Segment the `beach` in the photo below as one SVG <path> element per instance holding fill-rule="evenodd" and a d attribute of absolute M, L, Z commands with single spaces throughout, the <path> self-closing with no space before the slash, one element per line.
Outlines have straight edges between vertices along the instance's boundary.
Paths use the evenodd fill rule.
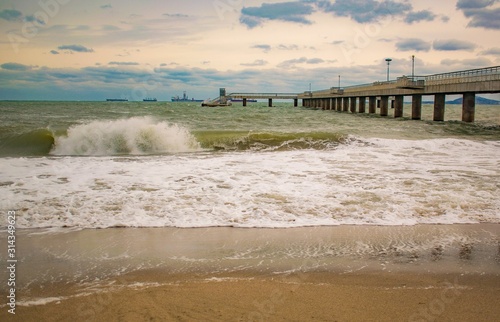
<path fill-rule="evenodd" d="M 0 134 L 0 211 L 5 214 L 0 227 L 0 260 L 7 265 L 0 274 L 1 295 L 0 312 L 1 321 L 426 321 L 493 321 L 499 315 L 500 267 L 500 180 L 500 109 L 496 106 L 478 106 L 475 124 L 460 123 L 461 106 L 448 106 L 446 122 L 430 122 L 433 106 L 424 104 L 423 121 L 411 121 L 407 104 L 405 117 L 398 119 L 295 108 L 283 102 L 272 108 L 257 102 L 250 107 L 204 108 L 187 103 L 97 102 L 0 102 L 3 119 Z"/>
<path fill-rule="evenodd" d="M 27 321 L 95 321 L 99 320 L 120 321 L 189 321 L 196 320 L 219 321 L 382 321 L 493 321 L 500 312 L 497 302 L 500 289 L 500 227 L 496 224 L 471 225 L 421 225 L 404 227 L 364 226 L 310 227 L 286 229 L 201 228 L 197 229 L 159 228 L 57 231 L 51 230 L 23 230 L 17 233 L 19 259 L 16 319 Z M 3 305 L 0 315 L 2 319 L 14 320 Z"/>

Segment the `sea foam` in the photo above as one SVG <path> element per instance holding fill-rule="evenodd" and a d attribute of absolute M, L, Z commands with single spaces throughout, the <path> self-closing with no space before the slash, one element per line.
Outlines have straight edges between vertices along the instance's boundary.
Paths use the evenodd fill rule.
<path fill-rule="evenodd" d="M 199 150 L 200 146 L 193 135 L 186 128 L 176 124 L 170 124 L 166 122 L 158 122 L 149 117 L 137 117 L 128 119 L 109 121 L 94 121 L 90 123 L 81 125 L 76 125 L 69 128 L 66 137 L 57 137 L 51 154 L 56 155 L 114 155 L 127 154 L 136 155 L 166 153 L 189 152 Z"/>
<path fill-rule="evenodd" d="M 17 224 L 19 228 L 66 227 L 95 228 L 120 227 L 198 227 L 221 226 L 248 227 L 290 227 L 336 225 L 401 225 L 469 223 L 500 223 L 500 181 L 499 163 L 500 143 L 450 139 L 412 141 L 408 140 L 358 139 L 332 150 L 303 150 L 272 153 L 263 152 L 203 153 L 116 157 L 77 157 L 0 159 L 0 173 L 6 183 L 0 189 L 4 199 L 23 211 L 18 213 Z"/>

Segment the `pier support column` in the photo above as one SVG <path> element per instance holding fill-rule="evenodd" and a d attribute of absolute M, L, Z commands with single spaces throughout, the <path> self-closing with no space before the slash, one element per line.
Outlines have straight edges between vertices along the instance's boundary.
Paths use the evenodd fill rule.
<path fill-rule="evenodd" d="M 369 98 L 369 113 L 371 114 L 375 114 L 376 112 L 377 97 L 371 96 Z"/>
<path fill-rule="evenodd" d="M 349 108 L 349 102 L 350 98 L 346 97 L 344 97 L 343 100 L 343 110 L 344 112 L 348 112 Z"/>
<path fill-rule="evenodd" d="M 380 116 L 388 116 L 388 108 L 389 96 L 385 95 L 383 96 L 381 96 L 380 105 Z"/>
<path fill-rule="evenodd" d="M 298 99 L 294 99 L 294 107 L 298 107 Z"/>
<path fill-rule="evenodd" d="M 404 96 L 400 95 L 396 95 L 398 96 L 395 96 L 394 105 L 395 110 L 394 113 L 394 117 L 397 118 L 403 117 L 403 112 Z"/>
<path fill-rule="evenodd" d="M 340 111 L 338 112 L 342 111 L 342 105 L 343 99 L 340 97 L 339 97 L 335 100 L 337 100 L 337 111 Z"/>
<path fill-rule="evenodd" d="M 337 102 L 336 98 L 332 98 L 331 101 L 331 108 L 332 110 L 336 110 L 336 102 Z"/>
<path fill-rule="evenodd" d="M 436 121 L 440 121 L 440 122 L 444 121 L 445 107 L 445 101 L 446 95 L 444 94 L 437 94 L 435 95 L 434 104 L 434 115 L 433 120 Z"/>
<path fill-rule="evenodd" d="M 366 111 L 366 97 L 359 97 L 359 113 L 363 113 L 363 115 Z"/>
<path fill-rule="evenodd" d="M 352 97 L 350 100 L 350 109 L 351 113 L 356 113 L 357 99 L 356 97 Z"/>
<path fill-rule="evenodd" d="M 331 110 L 331 99 L 327 98 L 326 100 L 325 98 L 327 106 L 327 110 Z"/>
<path fill-rule="evenodd" d="M 412 96 L 412 120 L 421 120 L 422 110 L 422 95 L 418 94 Z"/>
<path fill-rule="evenodd" d="M 462 121 L 465 122 L 474 122 L 475 118 L 475 93 L 465 93 L 463 96 L 462 117 Z"/>
<path fill-rule="evenodd" d="M 243 107 L 246 107 L 247 105 L 247 99 L 245 98 L 243 98 Z"/>
<path fill-rule="evenodd" d="M 268 107 L 272 107 L 272 99 L 268 99 Z"/>

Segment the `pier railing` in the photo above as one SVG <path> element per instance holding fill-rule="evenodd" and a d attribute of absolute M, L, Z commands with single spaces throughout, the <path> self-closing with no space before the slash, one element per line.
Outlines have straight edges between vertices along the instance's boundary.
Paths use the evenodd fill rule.
<path fill-rule="evenodd" d="M 257 99 L 292 99 L 297 98 L 298 94 L 296 93 L 232 93 L 227 95 L 228 98 L 238 98 Z"/>
<path fill-rule="evenodd" d="M 435 85 L 458 84 L 472 82 L 491 81 L 496 80 L 500 80 L 500 66 L 494 66 L 485 68 L 460 71 L 430 75 L 425 77 L 425 81 L 426 85 Z"/>

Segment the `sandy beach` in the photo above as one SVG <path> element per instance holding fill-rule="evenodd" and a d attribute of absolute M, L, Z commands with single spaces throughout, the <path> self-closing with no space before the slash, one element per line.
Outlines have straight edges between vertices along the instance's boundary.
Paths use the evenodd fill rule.
<path fill-rule="evenodd" d="M 172 228 L 83 230 L 79 231 L 23 230 L 17 233 L 19 261 L 17 273 L 16 315 L 9 314 L 6 304 L 1 306 L 0 317 L 3 321 L 311 321 L 494 321 L 500 314 L 498 299 L 500 288 L 500 271 L 499 224 L 479 224 L 475 225 L 433 225 L 384 227 L 376 226 L 348 226 L 284 229 L 240 229 L 230 228 L 176 229 Z M 8 283 L 2 274 L 2 286 Z"/>

